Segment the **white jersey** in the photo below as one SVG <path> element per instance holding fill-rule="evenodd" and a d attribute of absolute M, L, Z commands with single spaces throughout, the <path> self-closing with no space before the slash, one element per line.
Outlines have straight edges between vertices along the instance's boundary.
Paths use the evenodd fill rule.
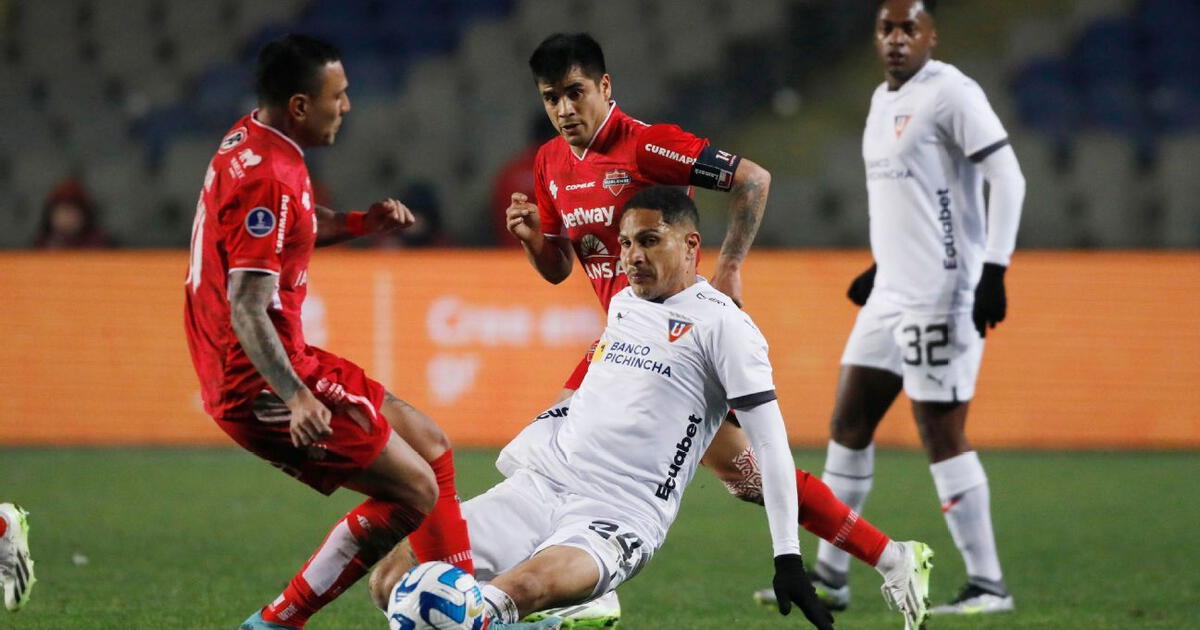
<path fill-rule="evenodd" d="M 872 298 L 885 299 L 909 310 L 932 312 L 969 311 L 982 267 L 986 243 L 986 220 L 982 176 L 975 163 L 1007 144 L 1007 133 L 978 84 L 950 64 L 932 60 L 894 92 L 884 82 L 874 93 L 863 136 L 863 152 L 868 190 L 871 250 L 878 267 Z"/>
<path fill-rule="evenodd" d="M 767 343 L 748 315 L 703 279 L 661 303 L 637 298 L 628 287 L 614 296 L 609 308 L 606 328 L 594 352 L 587 375 L 572 399 L 565 420 L 533 423 L 504 449 L 496 465 L 509 477 L 519 468 L 534 470 L 571 492 L 622 506 L 660 544 L 679 509 L 681 494 L 729 409 L 748 408 L 776 399 Z"/>

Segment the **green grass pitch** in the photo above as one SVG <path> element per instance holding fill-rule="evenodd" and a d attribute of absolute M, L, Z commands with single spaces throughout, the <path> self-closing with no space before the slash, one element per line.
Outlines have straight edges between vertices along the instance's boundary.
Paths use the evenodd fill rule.
<path fill-rule="evenodd" d="M 323 498 L 247 454 L 231 449 L 134 449 L 88 450 L 0 449 L 0 501 L 16 501 L 31 511 L 31 542 L 39 580 L 27 609 L 15 614 L 0 610 L 0 628 L 18 630 L 234 629 L 248 614 L 274 597 L 342 513 L 358 501 L 351 492 Z M 980 618 L 934 618 L 932 629 L 968 628 L 1195 628 L 1200 615 L 1200 549 L 1195 528 L 1200 521 L 1200 458 L 1194 453 L 1088 453 L 994 452 L 982 454 L 991 482 L 994 519 L 1005 575 L 1017 601 L 1017 613 Z M 621 589 L 625 629 L 773 629 L 809 627 L 797 612 L 786 618 L 751 603 L 751 591 L 769 584 L 772 568 L 766 520 L 760 508 L 736 502 L 702 470 L 687 494 L 680 516 L 666 543 L 643 573 Z M 946 530 L 921 453 L 886 451 L 879 453 L 875 486 L 865 514 L 892 536 L 927 540 L 936 550 L 932 592 L 936 604 L 953 596 L 964 579 L 962 564 Z M 900 616 L 885 609 L 876 572 L 857 563 L 851 575 L 853 606 L 837 618 L 837 628 L 901 628 Z M 360 583 L 312 620 L 312 630 L 386 628 Z M 500 478 L 492 466 L 494 451 L 458 452 L 459 486 L 463 497 L 477 494 Z M 798 451 L 797 464 L 819 472 L 823 452 Z M 806 557 L 814 556 L 813 538 L 804 536 Z"/>

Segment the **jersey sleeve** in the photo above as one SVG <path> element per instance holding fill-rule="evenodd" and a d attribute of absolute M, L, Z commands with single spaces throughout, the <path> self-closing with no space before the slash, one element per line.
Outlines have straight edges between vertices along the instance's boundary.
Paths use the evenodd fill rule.
<path fill-rule="evenodd" d="M 764 337 L 748 315 L 740 310 L 722 318 L 712 337 L 712 356 L 716 377 L 725 389 L 727 401 L 732 409 L 748 409 L 776 399 L 772 370 L 768 355 L 768 345 Z"/>
<path fill-rule="evenodd" d="M 297 198 L 288 188 L 278 181 L 263 178 L 244 182 L 240 185 L 222 211 L 220 221 L 230 271 L 241 270 L 259 271 L 278 274 L 281 267 L 281 254 L 285 237 L 279 230 L 285 230 L 288 223 L 286 215 L 288 202 Z"/>
<path fill-rule="evenodd" d="M 534 167 L 534 183 L 535 201 L 539 213 L 541 229 L 544 235 L 557 236 L 565 234 L 565 230 L 560 213 L 558 212 L 555 199 L 557 190 L 557 184 L 547 179 L 547 167 L 544 148 L 539 150 L 535 158 Z"/>
<path fill-rule="evenodd" d="M 946 84 L 941 91 L 938 106 L 938 124 L 942 133 L 957 146 L 974 162 L 979 162 L 992 152 L 1007 145 L 1007 133 L 980 86 L 971 79 L 964 77 Z"/>
<path fill-rule="evenodd" d="M 727 192 L 731 189 L 734 175 L 741 158 L 729 152 L 720 150 L 712 146 L 707 139 L 697 137 L 675 125 L 657 124 L 646 128 L 639 134 L 635 152 L 636 162 L 639 170 L 644 177 L 658 184 L 680 186 L 690 185 Z"/>

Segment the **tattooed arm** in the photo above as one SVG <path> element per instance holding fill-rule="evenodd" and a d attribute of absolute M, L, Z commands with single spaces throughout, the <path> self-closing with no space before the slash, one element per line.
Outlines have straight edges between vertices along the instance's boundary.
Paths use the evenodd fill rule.
<path fill-rule="evenodd" d="M 730 193 L 729 208 L 729 224 L 716 265 L 716 269 L 712 281 L 713 286 L 728 295 L 741 307 L 742 302 L 740 269 L 753 241 L 762 219 L 768 196 L 771 177 L 769 172 L 752 161 L 743 158 L 737 168 Z"/>
<path fill-rule="evenodd" d="M 277 275 L 253 271 L 235 271 L 230 274 L 229 294 L 231 325 L 243 349 L 252 363 L 275 393 L 287 404 L 292 413 L 291 428 L 292 441 L 297 446 L 306 446 L 317 442 L 331 434 L 329 410 L 318 400 L 299 378 L 292 366 L 268 312 L 268 308 L 276 285 Z"/>

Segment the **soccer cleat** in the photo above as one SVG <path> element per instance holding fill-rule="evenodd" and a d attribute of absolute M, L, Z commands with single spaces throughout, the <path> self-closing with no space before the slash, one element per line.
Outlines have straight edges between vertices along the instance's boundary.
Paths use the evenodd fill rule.
<path fill-rule="evenodd" d="M 924 629 L 929 616 L 929 581 L 932 564 L 933 551 L 928 545 L 915 541 L 897 542 L 904 555 L 904 560 L 885 575 L 881 591 L 888 606 L 899 610 L 904 616 L 906 630 Z"/>
<path fill-rule="evenodd" d="M 955 599 L 947 604 L 936 606 L 930 610 L 930 614 L 954 614 L 967 615 L 1002 612 L 1009 612 L 1015 610 L 1015 603 L 1011 594 L 1000 594 L 989 591 L 974 584 L 968 583 L 963 588 Z"/>
<path fill-rule="evenodd" d="M 247 619 L 239 626 L 239 630 L 299 630 L 293 627 L 266 621 L 262 618 L 261 610 L 256 612 Z"/>
<path fill-rule="evenodd" d="M 34 562 L 30 556 L 28 540 L 29 528 L 26 511 L 11 503 L 1 503 L 0 508 L 0 520 L 3 520 L 0 538 L 0 586 L 3 590 L 4 602 L 6 609 L 14 612 L 19 610 L 28 602 L 32 588 L 37 581 L 34 575 Z"/>
<path fill-rule="evenodd" d="M 850 589 L 848 584 L 835 588 L 825 581 L 814 571 L 809 571 L 808 575 L 820 602 L 831 611 L 840 612 L 846 610 L 850 601 Z M 756 603 L 773 609 L 777 608 L 777 598 L 772 588 L 767 588 L 756 591 L 752 597 Z"/>
<path fill-rule="evenodd" d="M 612 591 L 583 604 L 545 610 L 534 613 L 526 617 L 525 621 L 534 621 L 552 617 L 560 618 L 562 622 L 561 628 L 614 628 L 618 626 L 621 613 L 619 600 L 616 591 Z"/>
<path fill-rule="evenodd" d="M 545 616 L 535 621 L 530 621 L 528 618 L 519 622 L 511 623 L 507 624 L 496 621 L 494 621 L 487 626 L 488 630 L 559 630 L 564 627 L 564 622 L 562 618 L 551 616 Z"/>

